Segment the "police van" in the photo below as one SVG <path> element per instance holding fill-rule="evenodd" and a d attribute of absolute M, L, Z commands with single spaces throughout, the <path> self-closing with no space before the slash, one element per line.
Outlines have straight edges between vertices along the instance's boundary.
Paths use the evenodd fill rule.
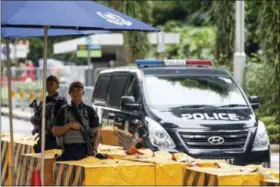
<path fill-rule="evenodd" d="M 196 158 L 213 159 L 226 159 L 229 163 L 238 165 L 253 164 L 262 164 L 268 167 L 270 166 L 270 148 L 269 141 L 266 129 L 263 123 L 257 117 L 254 111 L 259 107 L 259 100 L 257 96 L 247 96 L 241 88 L 226 71 L 211 67 L 211 61 L 205 60 L 136 60 L 136 67 L 129 67 L 109 69 L 101 71 L 98 77 L 93 94 L 93 104 L 100 118 L 103 127 L 107 126 L 120 129 L 133 135 L 137 134 L 141 138 L 143 146 L 155 151 L 162 150 L 166 150 L 172 153 L 177 152 L 184 152 L 191 156 Z"/>

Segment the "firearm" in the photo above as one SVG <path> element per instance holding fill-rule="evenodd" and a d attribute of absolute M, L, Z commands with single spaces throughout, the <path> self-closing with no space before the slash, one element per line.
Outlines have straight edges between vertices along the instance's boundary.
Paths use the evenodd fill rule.
<path fill-rule="evenodd" d="M 83 124 L 82 123 L 82 127 L 81 129 L 83 132 L 86 145 L 88 154 L 88 156 L 95 156 L 92 145 L 92 141 L 91 141 L 93 137 L 92 135 L 92 131 L 93 132 L 91 128 L 87 127 Z"/>
<path fill-rule="evenodd" d="M 93 137 L 93 131 L 88 125 L 84 124 L 79 112 L 77 108 L 78 107 L 71 107 L 71 111 L 74 117 L 77 121 L 81 123 L 81 129 L 83 133 L 85 142 L 87 149 L 88 156 L 95 156 L 92 145 L 92 141 L 91 141 Z"/>
<path fill-rule="evenodd" d="M 29 106 L 29 107 L 34 109 L 35 114 L 34 115 L 34 129 L 32 131 L 32 135 L 35 135 L 36 133 L 41 134 L 41 109 L 40 105 L 41 107 L 41 103 L 38 107 L 37 100 L 34 100 Z"/>

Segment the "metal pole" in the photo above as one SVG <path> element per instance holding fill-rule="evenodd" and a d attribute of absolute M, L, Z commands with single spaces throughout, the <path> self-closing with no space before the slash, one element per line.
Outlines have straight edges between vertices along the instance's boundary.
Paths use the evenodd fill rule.
<path fill-rule="evenodd" d="M 89 47 L 90 47 L 88 44 L 88 51 L 87 49 L 88 55 L 88 60 L 87 58 L 88 68 L 88 76 L 87 77 L 88 81 L 87 82 L 88 86 L 91 86 L 91 82 L 92 76 L 91 77 L 92 72 L 91 67 L 91 62 L 90 51 Z"/>
<path fill-rule="evenodd" d="M 41 178 L 42 186 L 44 186 L 44 161 L 45 143 L 45 122 L 46 104 L 46 86 L 47 68 L 47 40 L 48 30 L 48 26 L 44 26 L 44 41 L 43 58 L 43 90 L 42 107 L 42 122 L 41 145 Z"/>
<path fill-rule="evenodd" d="M 14 42 L 14 62 L 17 62 L 17 39 L 15 39 Z"/>
<path fill-rule="evenodd" d="M 11 66 L 10 53 L 9 42 L 7 39 L 6 44 L 7 58 L 8 69 L 7 67 L 8 81 L 8 99 L 9 105 L 8 103 L 9 109 L 9 117 L 10 131 L 10 135 L 11 151 L 11 155 L 12 163 L 10 167 L 11 167 L 12 175 L 12 185 L 16 185 L 15 180 L 16 176 L 15 169 L 15 160 L 14 147 L 13 130 L 13 113 L 12 108 L 11 83 Z"/>
<path fill-rule="evenodd" d="M 2 108 L 2 89 L 0 91 L 0 153 L 2 153 L 2 139 L 1 141 L 2 133 L 2 114 L 1 116 Z M 2 56 L 1 51 L 0 56 L 0 82 L 2 88 L 2 58 L 1 56 Z M 0 176 L 2 176 L 2 167 L 0 163 Z M 1 50 L 2 43 L 1 36 L 0 39 L 0 48 Z M 0 0 L 0 11 L 1 9 L 2 1 Z M 1 34 L 1 24 L 0 26 L 0 36 Z M 0 16 L 0 20 L 2 20 L 1 17 L 1 13 Z M 2 181 L 1 180 L 0 185 L 2 185 Z"/>
<path fill-rule="evenodd" d="M 236 81 L 242 86 L 243 84 L 243 80 L 245 68 L 246 59 L 246 55 L 244 51 L 244 40 L 245 20 L 244 22 L 245 16 L 245 8 L 244 1 L 236 1 L 235 6 L 236 4 L 236 14 L 235 19 L 236 17 L 235 40 L 235 48 L 233 68 L 233 75 Z"/>

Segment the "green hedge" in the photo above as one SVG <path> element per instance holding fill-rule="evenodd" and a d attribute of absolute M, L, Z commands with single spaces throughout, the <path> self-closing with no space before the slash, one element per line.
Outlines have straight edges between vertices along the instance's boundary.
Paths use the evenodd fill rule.
<path fill-rule="evenodd" d="M 270 142 L 271 143 L 280 143 L 280 124 L 277 124 L 275 123 L 276 119 L 274 116 L 264 116 L 266 117 L 261 117 L 260 119 L 265 125 L 269 136 Z"/>

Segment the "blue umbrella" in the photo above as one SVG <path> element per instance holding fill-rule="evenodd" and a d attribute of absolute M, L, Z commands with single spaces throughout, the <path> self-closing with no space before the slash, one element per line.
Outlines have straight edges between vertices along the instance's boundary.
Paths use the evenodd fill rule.
<path fill-rule="evenodd" d="M 45 141 L 44 137 L 45 133 L 45 106 L 46 102 L 45 98 L 46 86 L 46 71 L 47 65 L 46 61 L 47 57 L 47 36 L 49 28 L 82 30 L 110 30 L 129 31 L 133 30 L 144 31 L 158 31 L 160 30 L 135 19 L 107 7 L 91 1 L 11 1 L 4 1 L 1 2 L 2 7 L 1 12 L 1 27 L 8 27 L 31 28 L 44 28 L 44 48 L 43 57 L 44 61 L 43 72 L 43 100 L 42 123 L 42 135 L 41 150 L 45 150 Z M 44 181 L 44 151 L 41 152 L 41 168 L 42 184 Z"/>
<path fill-rule="evenodd" d="M 8 39 L 18 38 L 35 37 L 40 37 L 44 36 L 43 29 L 35 28 L 24 28 L 6 27 L 2 27 L 1 30 L 1 38 Z M 108 33 L 111 31 L 101 30 L 83 30 L 83 31 L 68 29 L 49 29 L 48 32 L 48 36 L 53 36 L 72 35 L 84 35 L 95 34 Z"/>
<path fill-rule="evenodd" d="M 158 31 L 160 30 L 133 18 L 95 2 L 89 1 L 4 1 L 2 3 L 2 17 L 1 26 L 17 25 L 19 27 L 33 27 L 42 28 L 42 26 L 49 26 L 52 28 L 69 28 L 83 30 L 101 29 L 112 30 L 123 30 Z"/>

